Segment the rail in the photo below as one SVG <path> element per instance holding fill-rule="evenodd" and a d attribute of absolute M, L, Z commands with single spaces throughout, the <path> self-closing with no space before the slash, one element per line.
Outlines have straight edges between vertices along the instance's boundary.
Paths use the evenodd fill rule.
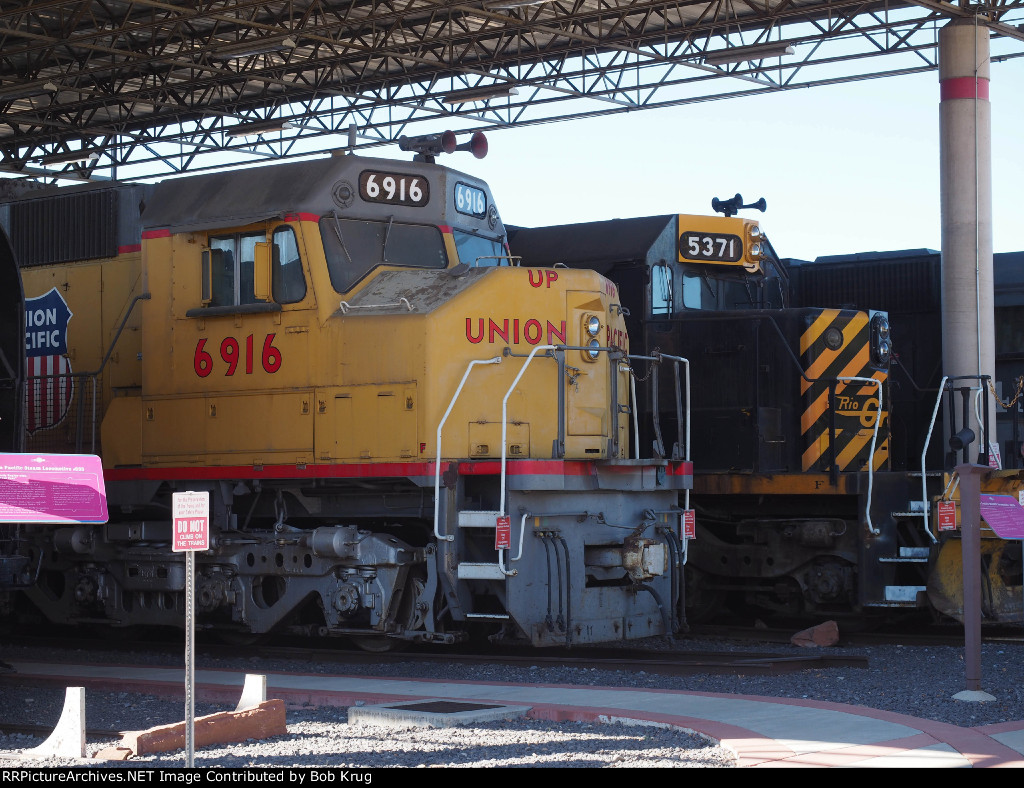
<path fill-rule="evenodd" d="M 680 397 L 680 382 L 678 372 L 678 366 L 682 362 L 685 372 L 684 378 L 685 382 L 684 387 L 686 404 L 685 415 L 685 435 L 683 460 L 689 462 L 691 458 L 690 453 L 691 418 L 690 401 L 690 372 L 688 359 L 681 357 L 667 354 L 659 353 L 660 358 L 672 360 L 675 364 L 676 409 L 677 413 L 677 423 L 681 423 L 683 419 Z M 690 490 L 688 486 L 684 492 L 684 508 L 689 510 L 689 500 Z"/>
<path fill-rule="evenodd" d="M 463 391 L 470 375 L 477 366 L 499 364 L 505 356 L 525 359 L 502 398 L 501 421 L 501 447 L 498 516 L 507 516 L 508 442 L 508 401 L 525 374 L 539 354 L 548 355 L 570 351 L 598 351 L 610 354 L 611 370 L 611 407 L 614 413 L 618 413 L 618 398 L 615 372 L 630 372 L 635 452 L 639 460 L 639 444 L 635 385 L 631 366 L 619 364 L 621 350 L 614 347 L 593 348 L 588 346 L 537 345 L 526 355 L 516 354 L 508 348 L 504 349 L 503 356 L 470 361 L 436 429 L 435 442 L 434 517 L 433 532 L 437 541 L 452 542 L 456 536 L 441 530 L 440 502 L 442 453 L 444 427 Z M 690 459 L 690 390 L 689 361 L 684 358 L 660 353 L 654 356 L 628 356 L 629 359 L 645 359 L 660 363 L 665 360 L 674 362 L 676 391 L 676 407 L 684 460 Z M 559 375 L 559 413 L 558 444 L 562 445 L 564 438 L 565 378 Z M 521 558 L 526 519 L 531 515 L 526 513 L 521 517 L 517 554 L 509 560 L 513 563 Z M 499 550 L 498 565 L 503 574 L 511 577 L 516 572 L 505 567 L 505 548 Z M 684 383 L 680 381 L 679 364 L 685 367 Z M 565 369 L 564 355 L 558 358 L 560 371 Z M 617 434 L 618 429 L 616 417 L 610 430 Z M 689 491 L 687 489 L 685 505 L 689 507 Z M 686 407 L 682 407 L 682 396 L 685 391 Z"/>
<path fill-rule="evenodd" d="M 504 396 L 502 402 L 501 451 L 501 463 L 499 509 L 502 516 L 506 515 L 507 447 L 507 401 L 537 354 L 540 350 L 549 351 L 554 350 L 560 346 L 552 345 L 538 345 L 532 349 Z M 511 355 L 507 348 L 505 353 Z M 563 384 L 560 378 L 559 385 Z"/>
<path fill-rule="evenodd" d="M 630 393 L 631 411 L 633 426 L 634 450 L 634 458 L 638 460 L 640 451 L 639 440 L 638 412 L 637 407 L 635 376 L 632 369 L 629 365 L 620 365 L 617 371 L 629 374 L 630 378 Z"/>
<path fill-rule="evenodd" d="M 988 462 L 990 448 L 988 398 L 982 397 L 991 378 L 986 375 L 945 377 L 941 379 L 921 454 L 921 481 L 923 517 L 923 524 L 925 532 L 933 543 L 939 542 L 930 525 L 930 503 L 927 492 L 926 461 L 926 454 L 930 445 L 939 408 L 942 402 L 943 397 L 948 395 L 948 409 L 950 436 L 961 440 L 959 449 L 951 446 L 952 452 L 962 451 L 962 458 L 965 463 L 969 462 L 969 446 L 975 437 L 969 427 L 970 401 L 970 393 L 975 393 L 974 409 L 976 418 L 982 432 L 979 459 Z M 961 394 L 962 408 L 960 429 L 957 429 L 953 396 L 957 391 Z M 953 388 L 953 381 L 978 381 L 978 386 L 965 386 Z M 945 500 L 955 487 L 952 478 L 941 496 Z M 982 413 L 978 411 L 978 397 L 983 399 Z"/>
<path fill-rule="evenodd" d="M 935 423 L 947 381 L 949 376 L 943 376 L 939 386 L 929 425 L 920 457 L 921 463 L 921 491 L 922 495 L 921 502 L 923 514 L 923 525 L 925 532 L 934 544 L 939 541 L 933 533 L 929 522 L 930 511 L 930 504 L 927 492 L 926 457 L 927 450 L 930 444 Z"/>
<path fill-rule="evenodd" d="M 516 555 L 511 559 L 510 563 L 515 562 L 521 559 L 523 547 L 526 520 L 530 517 L 535 516 L 528 512 L 523 512 L 521 519 L 519 531 L 518 546 Z M 515 576 L 518 570 L 512 570 L 506 569 L 504 560 L 505 548 L 499 548 L 498 553 L 498 565 L 501 572 L 506 576 Z"/>
<path fill-rule="evenodd" d="M 868 469 L 868 487 L 865 505 L 865 512 L 866 522 L 869 532 L 876 536 L 882 531 L 873 527 L 871 515 L 875 450 L 878 432 L 884 410 L 883 401 L 883 391 L 882 382 L 876 379 L 857 376 L 840 376 L 835 379 L 842 382 L 857 382 L 874 385 L 878 390 L 878 416 L 875 420 L 867 463 Z M 835 441 L 834 436 L 830 442 L 834 450 Z M 834 403 L 830 401 L 830 410 L 834 410 Z M 833 460 L 833 469 L 836 464 Z"/>
<path fill-rule="evenodd" d="M 414 311 L 414 307 L 408 299 L 404 297 L 400 297 L 398 301 L 394 302 L 377 304 L 362 304 L 354 305 L 344 300 L 339 302 L 339 308 L 344 315 L 350 311 L 356 309 L 377 309 L 405 307 L 408 312 Z"/>
<path fill-rule="evenodd" d="M 74 396 L 75 378 L 80 378 L 83 389 L 86 382 L 91 382 L 90 419 L 89 453 L 96 453 L 97 397 L 98 382 L 138 302 L 152 299 L 148 291 L 133 297 L 97 369 L 93 371 L 74 373 L 56 373 L 45 375 L 26 375 L 25 395 L 31 410 L 33 400 L 38 402 L 42 392 L 40 381 L 49 381 L 58 385 L 56 389 L 50 387 L 47 396 L 52 398 L 64 396 L 61 386 L 70 385 L 71 389 L 68 401 Z M 77 402 L 74 447 L 76 452 L 82 452 L 85 448 L 84 431 L 86 402 L 80 391 Z M 35 417 L 34 424 L 40 424 L 42 411 L 34 413 L 30 411 L 27 415 L 30 419 Z M 36 450 L 44 450 L 50 448 L 45 441 L 36 440 Z M 65 418 L 66 414 L 60 416 L 54 424 L 31 431 L 37 432 L 54 426 Z M 56 452 L 66 451 L 66 447 L 53 447 Z"/>
<path fill-rule="evenodd" d="M 441 456 L 441 438 L 443 427 L 460 395 L 471 372 L 477 365 L 489 365 L 501 363 L 502 357 L 498 356 L 484 360 L 474 360 L 469 363 L 455 392 L 444 414 L 437 427 L 435 444 L 436 444 L 434 504 L 434 536 L 441 541 L 454 541 L 454 535 L 441 534 L 439 528 L 440 478 Z"/>
<path fill-rule="evenodd" d="M 51 451 L 55 453 L 67 453 L 68 445 L 57 445 L 56 440 L 67 440 L 73 435 L 72 447 L 77 454 L 88 449 L 88 453 L 96 453 L 97 396 L 99 375 L 95 372 L 74 373 L 74 372 L 40 375 L 28 375 L 25 386 L 26 410 L 26 426 L 33 439 L 31 446 L 33 451 Z M 65 421 L 71 412 L 71 401 L 75 400 L 73 433 L 65 432 L 59 434 L 47 432 Z M 86 425 L 89 430 L 88 442 L 85 435 Z M 62 407 L 65 401 L 68 407 Z"/>

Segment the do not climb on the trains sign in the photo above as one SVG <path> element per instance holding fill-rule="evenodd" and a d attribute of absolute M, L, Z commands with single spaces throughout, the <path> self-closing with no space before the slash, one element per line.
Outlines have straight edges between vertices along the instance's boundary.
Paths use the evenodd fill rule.
<path fill-rule="evenodd" d="M 172 493 L 173 542 L 172 551 L 179 552 L 209 549 L 209 491 L 195 492 Z"/>

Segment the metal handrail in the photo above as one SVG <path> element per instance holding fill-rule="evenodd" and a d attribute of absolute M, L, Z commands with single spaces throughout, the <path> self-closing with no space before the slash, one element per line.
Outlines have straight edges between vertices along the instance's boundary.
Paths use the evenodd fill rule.
<path fill-rule="evenodd" d="M 691 413 L 690 384 L 690 377 L 689 362 L 686 358 L 661 353 L 659 357 L 669 359 L 679 363 L 683 363 L 685 372 L 684 376 L 685 384 L 684 388 L 686 397 L 685 423 L 684 461 L 690 462 L 690 440 L 691 432 L 690 417 Z M 688 486 L 684 492 L 684 508 L 689 510 L 689 498 L 690 490 Z M 680 406 L 678 394 L 679 381 L 677 368 L 676 375 L 677 399 L 677 411 Z"/>
<path fill-rule="evenodd" d="M 515 557 L 511 558 L 510 563 L 518 562 L 522 556 L 525 527 L 525 523 L 528 517 L 534 516 L 529 512 L 524 512 L 521 518 L 517 553 Z M 513 569 L 506 569 L 504 560 L 505 548 L 498 549 L 498 564 L 500 571 L 507 576 L 511 577 L 517 575 L 517 570 Z"/>
<path fill-rule="evenodd" d="M 453 408 L 463 388 L 470 373 L 475 366 L 501 363 L 502 357 L 498 356 L 485 360 L 474 360 L 470 362 L 437 428 L 436 437 L 435 482 L 434 507 L 434 534 L 437 539 L 443 541 L 454 541 L 454 535 L 440 534 L 439 527 L 440 482 L 441 452 L 441 435 L 443 427 Z"/>
<path fill-rule="evenodd" d="M 401 296 L 397 302 L 374 304 L 360 304 L 354 305 L 344 300 L 339 303 L 339 307 L 343 314 L 347 314 L 350 310 L 357 309 L 376 309 L 404 307 L 410 312 L 414 311 L 414 307 L 407 298 Z"/>
<path fill-rule="evenodd" d="M 638 413 L 636 391 L 635 376 L 633 372 L 632 367 L 627 364 L 618 366 L 618 371 L 628 373 L 630 378 L 630 391 L 633 427 L 634 445 L 634 459 L 639 459 L 640 451 L 638 421 Z"/>
<path fill-rule="evenodd" d="M 880 529 L 874 528 L 870 512 L 873 489 L 873 470 L 876 442 L 883 411 L 883 392 L 882 381 L 877 379 L 855 376 L 846 377 L 842 376 L 835 379 L 844 382 L 859 382 L 876 386 L 878 390 L 878 415 L 875 421 L 868 458 L 868 487 L 865 508 L 866 521 L 869 532 L 875 535 L 881 533 Z M 834 403 L 830 403 L 830 407 L 834 407 Z"/>
<path fill-rule="evenodd" d="M 538 345 L 533 348 L 505 394 L 502 401 L 501 464 L 499 510 L 503 517 L 506 513 L 505 509 L 507 453 L 507 403 L 509 398 L 538 352 L 554 350 L 561 346 L 551 345 Z"/>
<path fill-rule="evenodd" d="M 938 388 L 938 392 L 921 454 L 921 481 L 923 520 L 924 530 L 931 540 L 933 544 L 938 542 L 937 537 L 932 533 L 929 521 L 929 502 L 927 492 L 926 461 L 926 455 L 943 395 L 948 376 L 943 376 Z"/>

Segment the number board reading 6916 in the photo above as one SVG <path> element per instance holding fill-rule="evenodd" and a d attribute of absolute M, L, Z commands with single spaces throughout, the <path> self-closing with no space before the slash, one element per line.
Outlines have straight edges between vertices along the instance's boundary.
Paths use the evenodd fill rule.
<path fill-rule="evenodd" d="M 359 178 L 359 190 L 361 198 L 366 201 L 420 207 L 425 206 L 429 200 L 429 184 L 425 177 L 403 174 L 372 171 L 361 171 Z"/>

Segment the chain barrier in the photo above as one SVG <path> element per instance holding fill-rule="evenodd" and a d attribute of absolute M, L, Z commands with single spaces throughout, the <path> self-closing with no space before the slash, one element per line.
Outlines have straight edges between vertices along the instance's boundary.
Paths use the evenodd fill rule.
<path fill-rule="evenodd" d="M 988 383 L 992 395 L 997 403 L 1005 410 L 1009 410 L 1021 399 L 1024 392 L 1024 376 L 1019 376 L 1016 380 L 1016 390 L 1012 400 L 1008 403 L 1004 403 L 999 397 L 993 383 L 990 379 Z"/>
<path fill-rule="evenodd" d="M 654 361 L 649 361 L 646 374 L 642 377 L 637 376 L 636 372 L 632 371 L 633 376 L 636 381 L 642 383 L 648 380 L 653 372 L 656 362 Z M 655 347 L 649 355 L 654 356 L 658 356 L 660 353 L 660 347 Z"/>

